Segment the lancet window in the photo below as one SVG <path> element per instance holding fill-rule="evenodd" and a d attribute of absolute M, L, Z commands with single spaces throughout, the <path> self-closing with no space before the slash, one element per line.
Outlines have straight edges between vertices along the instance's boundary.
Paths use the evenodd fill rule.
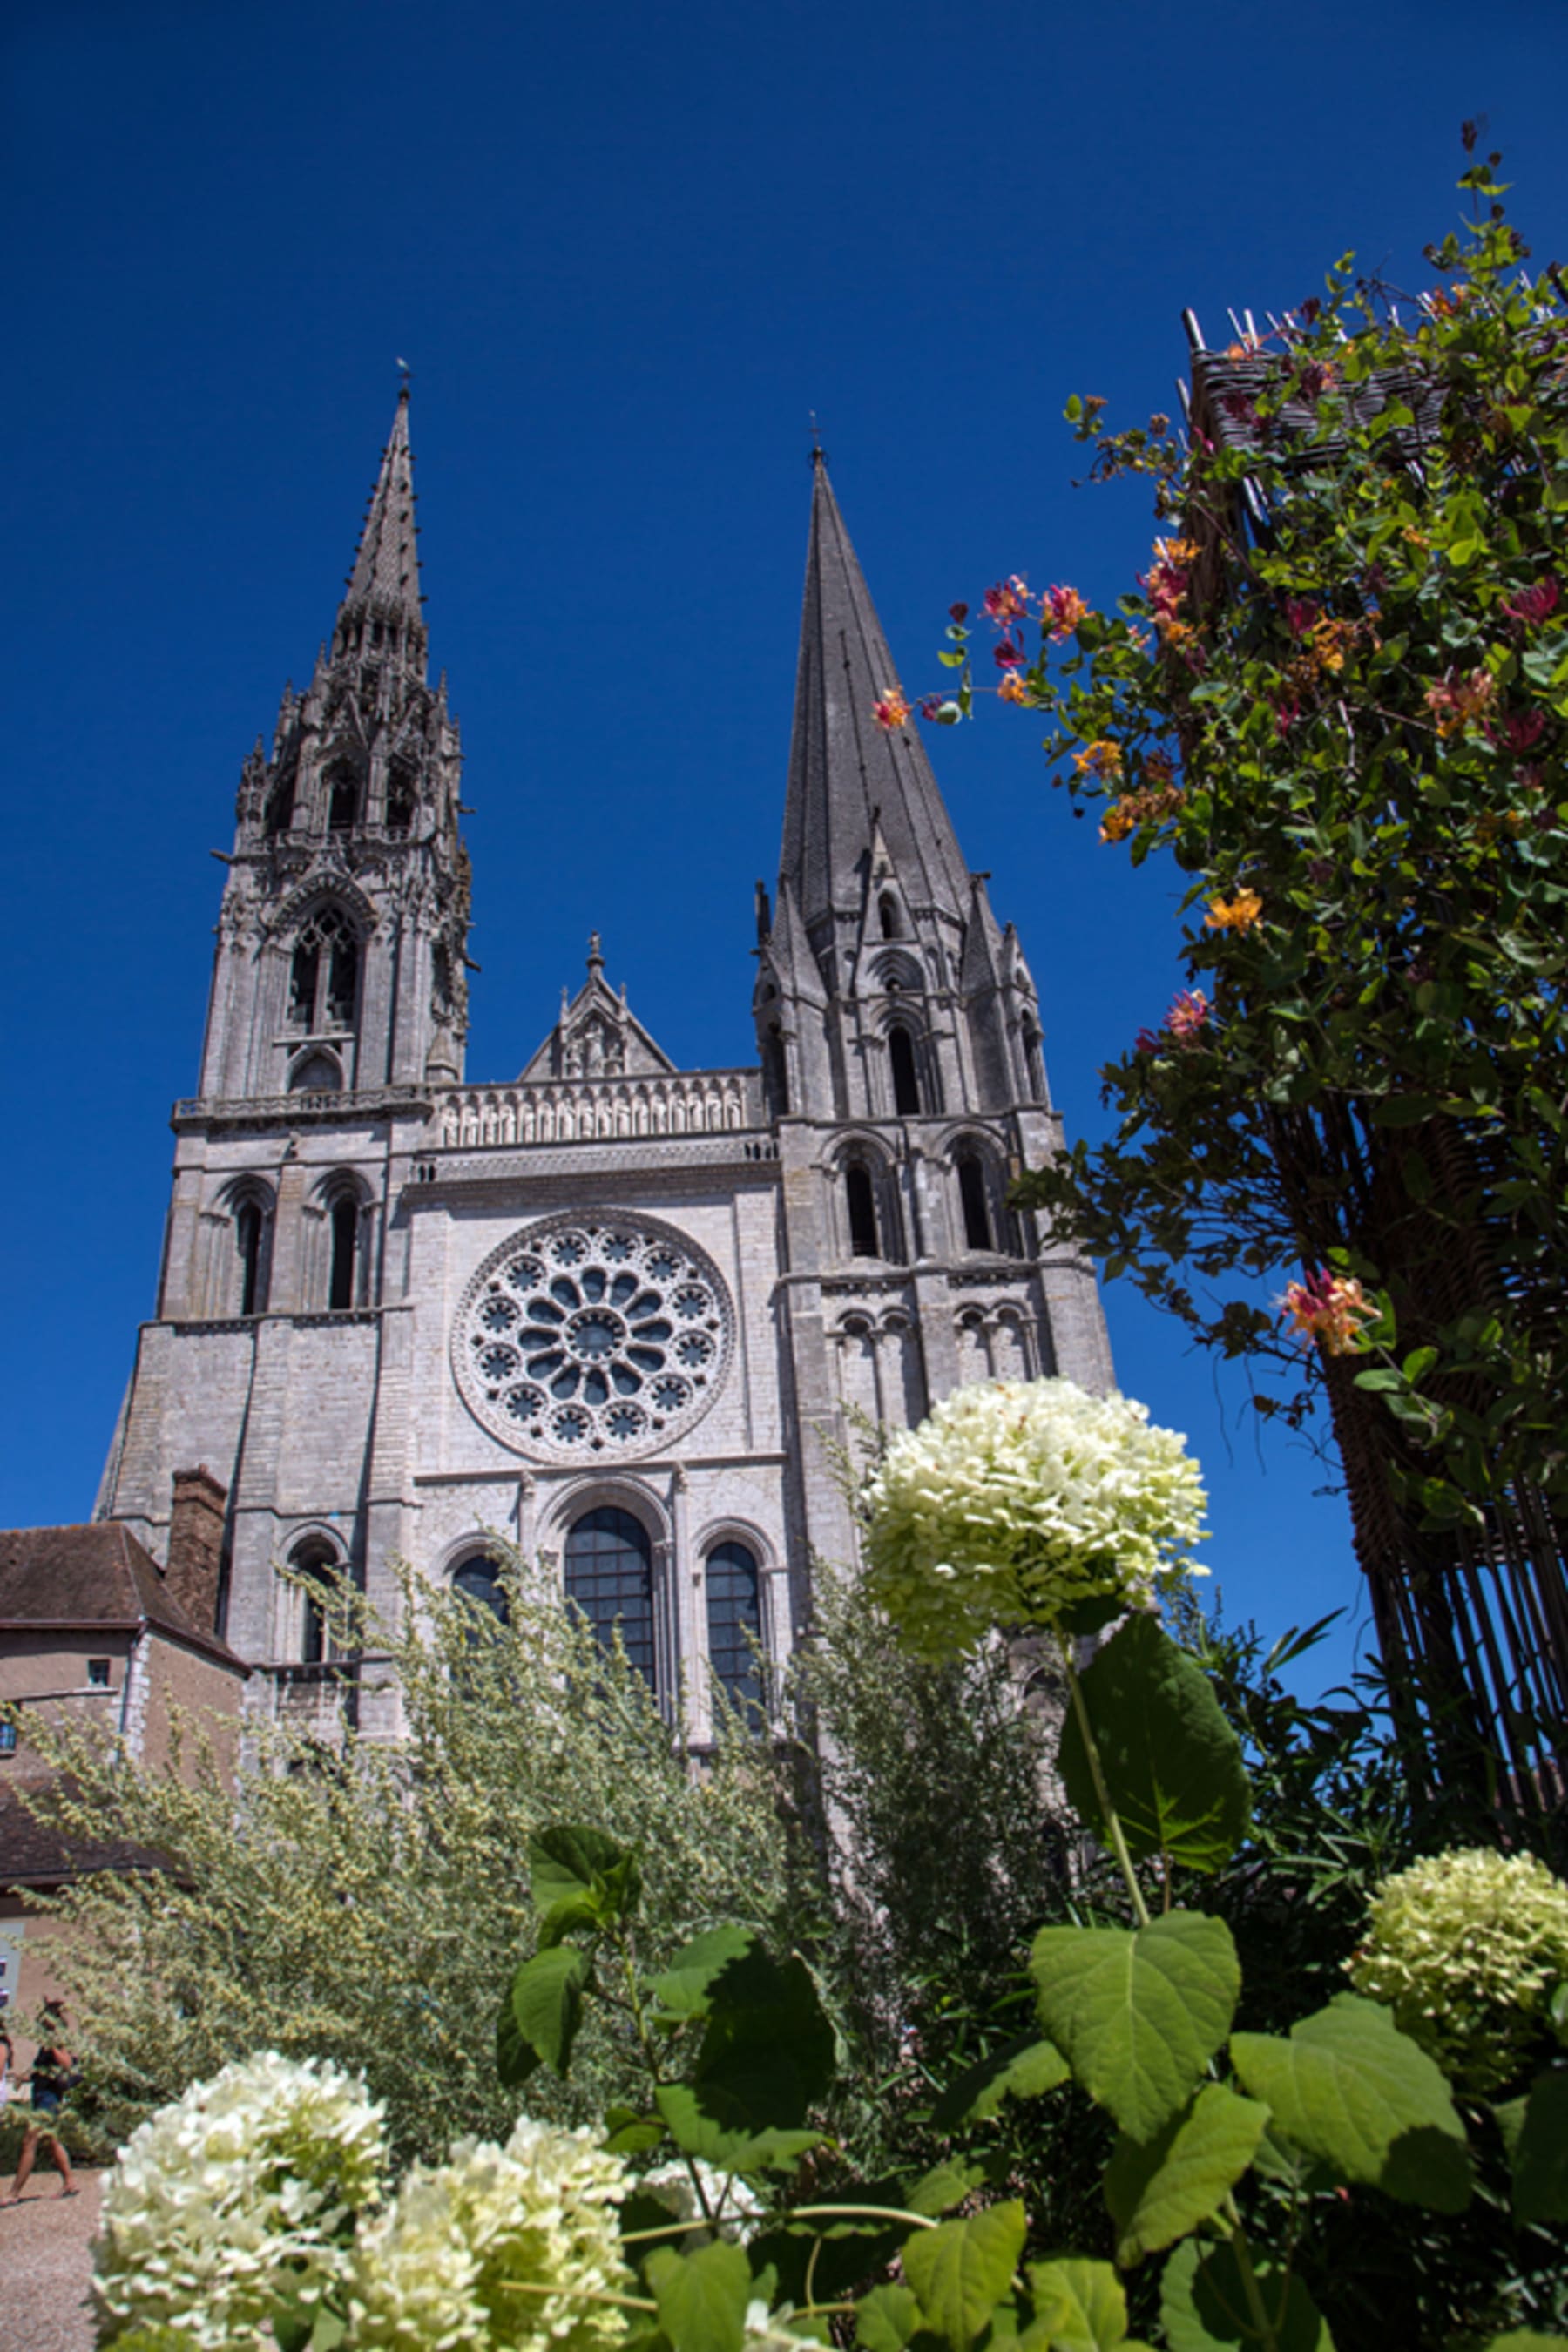
<path fill-rule="evenodd" d="M 900 1115 L 918 1115 L 923 1108 L 914 1043 L 909 1030 L 900 1024 L 896 1024 L 888 1031 L 888 1047 L 895 1111 Z"/>
<path fill-rule="evenodd" d="M 339 834 L 352 831 L 359 821 L 362 794 L 361 778 L 355 769 L 347 762 L 339 762 L 328 773 L 328 824 L 330 832 Z"/>
<path fill-rule="evenodd" d="M 452 1587 L 472 1604 L 488 1609 L 502 1625 L 510 1622 L 510 1609 L 499 1566 L 494 1558 L 483 1553 L 476 1553 L 463 1559 L 452 1574 Z"/>
<path fill-rule="evenodd" d="M 242 1317 L 264 1313 L 268 1303 L 270 1244 L 270 1202 L 257 1192 L 245 1192 L 234 1206 L 235 1276 L 237 1311 Z"/>
<path fill-rule="evenodd" d="M 621 1507 L 601 1507 L 588 1512 L 574 1523 L 566 1536 L 564 1567 L 566 1599 L 582 1612 L 603 1646 L 611 1647 L 617 1633 L 629 1664 L 654 1687 L 655 1666 L 652 1554 L 650 1539 L 641 1522 Z"/>
<path fill-rule="evenodd" d="M 314 912 L 299 933 L 290 964 L 289 1018 L 294 1026 L 311 1032 L 352 1027 L 354 1019 L 358 987 L 359 944 L 352 925 L 342 908 L 329 904 Z"/>
<path fill-rule="evenodd" d="M 332 1623 L 334 1605 L 341 1598 L 342 1561 L 325 1538 L 310 1538 L 296 1547 L 289 1562 L 296 1573 L 305 1580 L 301 1598 L 300 1659 L 306 1665 L 323 1665 L 339 1652 Z"/>
<path fill-rule="evenodd" d="M 707 1607 L 710 1664 L 733 1706 L 746 1713 L 762 1706 L 763 1698 L 757 1648 L 762 1637 L 761 1589 L 757 1559 L 748 1546 L 734 1540 L 719 1543 L 708 1555 L 706 1565 Z"/>
<path fill-rule="evenodd" d="M 988 1199 L 985 1166 L 978 1153 L 972 1150 L 961 1152 L 955 1162 L 965 1246 L 974 1251 L 989 1251 L 995 1245 Z"/>
<path fill-rule="evenodd" d="M 851 1161 L 843 1171 L 851 1257 L 876 1259 L 883 1255 L 879 1244 L 875 1182 L 870 1170 L 862 1161 Z"/>

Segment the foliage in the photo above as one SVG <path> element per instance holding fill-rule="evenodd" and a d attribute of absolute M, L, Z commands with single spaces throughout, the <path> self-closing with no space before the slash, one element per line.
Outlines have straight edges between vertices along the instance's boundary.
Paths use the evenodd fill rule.
<path fill-rule="evenodd" d="M 47 1805 L 64 1833 L 123 1840 L 163 1859 L 156 1872 L 89 1876 L 60 1898 L 76 1931 L 64 1948 L 92 2084 L 117 2137 L 152 2106 L 258 2048 L 331 2059 L 366 2076 L 399 2155 L 420 2153 L 455 2131 L 504 2139 L 517 2105 L 496 2081 L 489 2035 L 498 1974 L 532 1934 L 533 1913 L 517 1860 L 532 1828 L 563 1814 L 615 1833 L 644 1853 L 644 1928 L 656 1952 L 721 1917 L 798 1934 L 814 1898 L 780 1809 L 764 1749 L 731 1727 L 702 1775 L 695 1775 L 641 1676 L 562 1606 L 532 1591 L 513 1564 L 508 1570 L 509 1625 L 465 1598 L 406 1582 L 396 1632 L 364 1622 L 339 1627 L 342 1647 L 370 1653 L 360 1676 L 363 1696 L 395 1680 L 405 1727 L 398 1738 L 347 1738 L 340 1755 L 283 1725 L 257 1725 L 237 1789 L 229 1786 L 193 1727 L 167 1773 L 142 1772 L 69 1730 L 34 1737 L 65 1776 Z M 573 2122 L 616 2094 L 629 2058 L 624 2032 L 603 2014 L 593 2022 L 578 2069 L 582 2090 L 543 2094 L 547 2110 Z"/>
<path fill-rule="evenodd" d="M 1560 577 L 1568 494 L 1568 304 L 1556 269 L 1530 281 L 1490 157 L 1465 172 L 1476 218 L 1428 254 L 1446 289 L 1414 299 L 1355 276 L 1348 259 L 1278 330 L 1196 360 L 1193 431 L 1181 441 L 1165 420 L 1111 435 L 1096 399 L 1068 405 L 1097 478 L 1148 477 L 1166 530 L 1137 590 L 1103 615 L 1059 587 L 1038 601 L 1037 650 L 1025 642 L 1030 599 L 1018 580 L 990 592 L 1005 698 L 1053 719 L 1047 747 L 1073 796 L 1137 862 L 1166 855 L 1185 879 L 1184 990 L 1103 1076 L 1120 1121 L 1113 1140 L 1029 1175 L 1020 1192 L 1220 1353 L 1298 1369 L 1300 1351 L 1258 1299 L 1258 1281 L 1308 1264 L 1291 1317 L 1299 1338 L 1365 1357 L 1356 1380 L 1396 1417 L 1409 1503 L 1436 1525 L 1471 1519 L 1521 1479 L 1568 1494 L 1559 1402 L 1568 1381 L 1562 1269 L 1568 1264 L 1568 594 Z M 961 614 L 955 657 L 972 656 Z"/>

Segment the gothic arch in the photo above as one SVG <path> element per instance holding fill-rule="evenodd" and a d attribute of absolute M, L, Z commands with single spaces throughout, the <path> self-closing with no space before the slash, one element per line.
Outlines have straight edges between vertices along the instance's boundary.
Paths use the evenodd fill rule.
<path fill-rule="evenodd" d="M 889 994 L 923 994 L 927 985 L 926 975 L 916 954 L 907 947 L 885 949 L 874 956 L 869 968 L 869 978 L 874 988 Z M 885 1014 L 888 1020 L 903 1019 L 906 1008 L 900 1007 Z"/>
<path fill-rule="evenodd" d="M 309 1294 L 316 1303 L 333 1312 L 365 1305 L 369 1295 L 372 1257 L 372 1218 L 375 1201 L 368 1183 L 353 1171 L 340 1168 L 325 1174 L 315 1185 L 310 1204 L 315 1214 L 313 1262 L 309 1271 Z"/>
<path fill-rule="evenodd" d="M 903 1264 L 907 1261 L 897 1166 L 881 1139 L 852 1131 L 836 1146 L 828 1164 L 835 1180 L 831 1186 L 839 1260 L 873 1260 L 887 1264 Z"/>
<path fill-rule="evenodd" d="M 964 1251 L 993 1255 L 1016 1256 L 1019 1251 L 1015 1217 L 1006 1202 L 1007 1181 L 1005 1157 L 994 1137 L 982 1130 L 963 1128 L 945 1139 L 943 1160 L 950 1172 L 949 1204 L 954 1239 Z"/>
<path fill-rule="evenodd" d="M 298 929 L 320 908 L 331 903 L 342 908 L 353 924 L 363 946 L 376 931 L 378 917 L 374 904 L 358 882 L 345 872 L 317 872 L 304 878 L 264 919 L 265 929 L 273 940 L 282 941 Z"/>
<path fill-rule="evenodd" d="M 268 1308 L 275 1224 L 276 1197 L 271 1186 L 260 1176 L 247 1172 L 230 1181 L 218 1196 L 231 1240 L 231 1255 L 220 1278 L 217 1312 L 245 1317 L 265 1313 Z"/>
<path fill-rule="evenodd" d="M 344 1077 L 341 1056 L 329 1046 L 311 1045 L 297 1055 L 289 1066 L 287 1081 L 287 1092 L 331 1092 L 343 1090 Z"/>

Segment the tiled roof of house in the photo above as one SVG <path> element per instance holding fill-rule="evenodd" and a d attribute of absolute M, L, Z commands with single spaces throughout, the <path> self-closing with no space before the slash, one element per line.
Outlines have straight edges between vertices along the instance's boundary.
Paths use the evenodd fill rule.
<path fill-rule="evenodd" d="M 0 1531 L 0 1630 L 139 1629 L 143 1623 L 243 1673 L 245 1665 L 221 1639 L 199 1628 L 168 1588 L 156 1563 L 131 1530 L 117 1521 Z"/>

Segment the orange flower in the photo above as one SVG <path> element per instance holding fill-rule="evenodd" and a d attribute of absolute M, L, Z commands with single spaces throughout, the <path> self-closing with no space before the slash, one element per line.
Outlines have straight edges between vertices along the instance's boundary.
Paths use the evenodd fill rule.
<path fill-rule="evenodd" d="M 1250 929 L 1260 919 L 1263 901 L 1257 893 L 1248 888 L 1241 888 L 1230 901 L 1217 896 L 1211 903 L 1205 919 L 1205 928 L 1233 930 L 1239 936 Z"/>
<path fill-rule="evenodd" d="M 1076 590 L 1069 586 L 1052 586 L 1042 596 L 1042 621 L 1048 623 L 1052 639 L 1061 640 L 1074 634 L 1089 609 Z"/>
<path fill-rule="evenodd" d="M 888 731 L 892 731 L 903 726 L 910 715 L 910 706 L 896 686 L 886 690 L 874 706 L 874 715 L 879 725 Z"/>
<path fill-rule="evenodd" d="M 1438 736 L 1447 740 L 1480 717 L 1491 707 L 1496 696 L 1496 682 L 1489 671 L 1479 667 L 1462 679 L 1451 671 L 1444 681 L 1428 688 L 1424 698 L 1435 719 Z"/>
<path fill-rule="evenodd" d="M 1363 1327 L 1377 1319 L 1378 1308 L 1367 1299 L 1359 1280 L 1330 1276 L 1326 1269 L 1309 1274 L 1305 1281 L 1289 1284 L 1279 1305 L 1292 1333 L 1310 1344 L 1319 1340 L 1328 1354 L 1338 1355 L 1359 1352 Z"/>
<path fill-rule="evenodd" d="M 1080 776 L 1090 777 L 1109 784 L 1119 779 L 1122 771 L 1122 753 L 1120 746 L 1110 739 L 1097 739 L 1073 755 L 1074 765 Z"/>
<path fill-rule="evenodd" d="M 1004 677 L 997 689 L 999 698 L 1005 702 L 1026 707 L 1031 698 L 1016 671 L 1009 670 Z"/>
<path fill-rule="evenodd" d="M 1184 794 L 1179 787 L 1167 783 L 1158 789 L 1142 790 L 1124 794 L 1109 804 L 1101 823 L 1100 838 L 1104 842 L 1117 842 L 1126 837 L 1143 823 L 1163 821 L 1180 807 Z"/>

